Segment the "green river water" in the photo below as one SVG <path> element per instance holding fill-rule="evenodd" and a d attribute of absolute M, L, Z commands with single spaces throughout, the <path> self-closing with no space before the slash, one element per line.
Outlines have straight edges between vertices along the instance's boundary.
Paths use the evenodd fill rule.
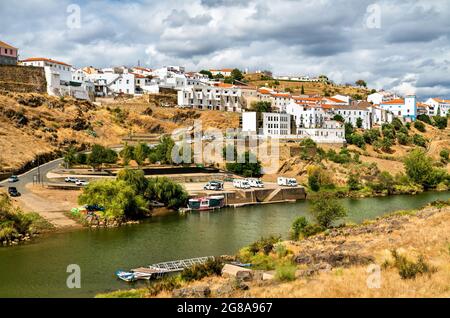
<path fill-rule="evenodd" d="M 302 215 L 309 217 L 307 201 L 293 204 L 283 204 L 247 207 L 236 209 L 226 209 L 209 213 L 194 213 L 183 216 L 176 215 L 154 218 L 143 224 L 119 228 L 120 229 L 84 230 L 53 234 L 42 237 L 30 244 L 11 248 L 0 248 L 0 297 L 91 297 L 98 293 L 127 288 L 127 284 L 115 279 L 114 272 L 119 269 L 129 269 L 160 262 L 187 258 L 237 253 L 238 249 L 264 236 L 278 234 L 287 237 L 290 226 L 295 218 Z M 418 208 L 436 199 L 447 200 L 450 196 L 450 192 L 428 192 L 413 196 L 404 195 L 378 198 L 352 199 L 341 200 L 349 210 L 348 220 L 358 223 L 396 210 Z M 69 289 L 66 285 L 66 280 L 69 274 L 65 272 L 69 264 L 78 264 L 81 268 L 81 289 Z"/>

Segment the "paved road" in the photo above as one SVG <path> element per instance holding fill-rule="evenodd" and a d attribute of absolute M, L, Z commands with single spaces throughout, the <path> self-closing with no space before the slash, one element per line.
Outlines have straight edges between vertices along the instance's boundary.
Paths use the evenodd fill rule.
<path fill-rule="evenodd" d="M 38 168 L 35 168 L 19 176 L 19 181 L 15 183 L 9 183 L 7 180 L 0 182 L 0 187 L 7 188 L 14 185 L 22 195 L 18 198 L 14 198 L 25 210 L 39 213 L 42 217 L 46 219 L 56 227 L 58 228 L 79 227 L 77 223 L 64 215 L 64 212 L 68 210 L 67 206 L 58 202 L 52 202 L 31 192 L 25 185 L 32 183 L 36 180 L 38 180 L 38 170 L 40 174 L 42 182 L 50 182 L 46 175 L 53 169 L 58 168 L 63 161 L 63 159 L 58 159 L 42 165 Z"/>
<path fill-rule="evenodd" d="M 42 165 L 38 169 L 37 167 L 23 174 L 18 176 L 19 177 L 19 181 L 15 183 L 9 183 L 7 180 L 0 182 L 0 186 L 7 187 L 13 186 L 17 188 L 20 193 L 25 194 L 30 192 L 25 186 L 29 183 L 33 183 L 36 176 L 36 181 L 37 179 L 38 171 L 40 171 L 41 179 L 42 182 L 49 182 L 49 179 L 47 177 L 47 173 L 53 169 L 57 168 L 63 162 L 62 158 L 58 159 Z"/>

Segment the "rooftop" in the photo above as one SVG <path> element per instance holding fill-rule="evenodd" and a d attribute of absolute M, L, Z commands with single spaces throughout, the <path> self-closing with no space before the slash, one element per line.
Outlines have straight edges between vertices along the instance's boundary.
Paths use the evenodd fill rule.
<path fill-rule="evenodd" d="M 38 62 L 43 61 L 56 64 L 67 66 L 71 67 L 72 65 L 62 62 L 51 59 L 38 57 L 32 57 L 34 58 L 29 58 L 22 61 L 23 62 Z"/>
<path fill-rule="evenodd" d="M 9 49 L 18 49 L 2 41 L 0 41 L 0 47 L 6 48 Z"/>

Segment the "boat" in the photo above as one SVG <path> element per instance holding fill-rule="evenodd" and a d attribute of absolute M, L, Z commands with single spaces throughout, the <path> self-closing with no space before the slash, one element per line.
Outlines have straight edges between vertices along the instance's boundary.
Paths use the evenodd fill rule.
<path fill-rule="evenodd" d="M 133 271 L 129 272 L 125 271 L 120 271 L 120 270 L 116 272 L 116 276 L 120 279 L 127 282 L 134 282 L 138 280 L 150 280 L 152 277 L 152 273 L 137 272 Z"/>
<path fill-rule="evenodd" d="M 224 208 L 225 202 L 224 204 L 225 197 L 222 195 L 218 196 L 210 196 L 191 199 L 188 202 L 187 212 L 188 211 L 207 211 Z"/>

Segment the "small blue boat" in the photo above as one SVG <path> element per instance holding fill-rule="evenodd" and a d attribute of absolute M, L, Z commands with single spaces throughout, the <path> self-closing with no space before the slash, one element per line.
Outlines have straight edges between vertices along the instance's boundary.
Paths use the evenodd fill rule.
<path fill-rule="evenodd" d="M 135 273 L 131 272 L 122 271 L 118 271 L 115 273 L 118 278 L 124 281 L 129 282 L 133 282 L 137 280 Z"/>

